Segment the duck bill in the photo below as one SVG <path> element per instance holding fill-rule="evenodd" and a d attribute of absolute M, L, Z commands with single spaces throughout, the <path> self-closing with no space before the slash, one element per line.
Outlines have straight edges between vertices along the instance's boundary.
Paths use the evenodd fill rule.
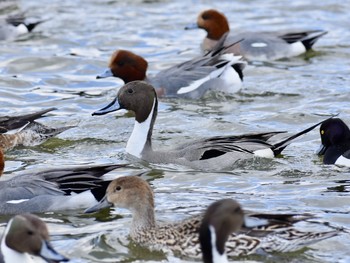
<path fill-rule="evenodd" d="M 186 30 L 199 29 L 198 25 L 196 24 L 198 23 L 194 23 L 190 24 L 186 26 L 185 27 L 184 29 Z"/>
<path fill-rule="evenodd" d="M 96 79 L 106 78 L 111 77 L 113 77 L 113 73 L 112 73 L 111 69 L 107 69 L 104 73 L 101 74 L 96 76 Z"/>
<path fill-rule="evenodd" d="M 317 148 L 316 154 L 319 155 L 324 155 L 327 149 L 326 146 L 325 147 L 322 143 L 318 149 Z"/>
<path fill-rule="evenodd" d="M 121 107 L 119 103 L 117 98 L 115 99 L 109 104 L 105 107 L 92 113 L 93 117 L 95 115 L 102 115 L 119 110 L 121 109 Z"/>
<path fill-rule="evenodd" d="M 93 213 L 99 211 L 103 209 L 108 208 L 113 206 L 113 204 L 108 201 L 106 197 L 106 195 L 99 203 L 85 210 L 84 213 Z"/>
<path fill-rule="evenodd" d="M 67 258 L 55 251 L 49 242 L 44 240 L 42 243 L 41 249 L 39 253 L 40 257 L 44 259 L 46 261 L 50 263 L 65 262 L 70 260 Z"/>

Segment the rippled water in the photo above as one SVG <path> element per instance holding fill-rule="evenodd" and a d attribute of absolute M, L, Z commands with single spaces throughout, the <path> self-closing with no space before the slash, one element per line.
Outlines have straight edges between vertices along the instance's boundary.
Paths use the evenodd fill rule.
<path fill-rule="evenodd" d="M 350 58 L 349 1 L 244 1 L 160 1 L 42 0 L 18 2 L 21 9 L 27 11 L 27 16 L 48 19 L 32 34 L 21 37 L 15 41 L 0 42 L 0 115 L 32 111 L 53 106 L 59 109 L 40 121 L 51 126 L 78 125 L 72 129 L 38 147 L 14 149 L 7 154 L 7 173 L 14 173 L 19 170 L 28 170 L 75 164 L 129 162 L 123 151 L 134 121 L 122 114 L 92 117 L 91 113 L 111 100 L 123 82 L 116 79 L 95 80 L 95 76 L 104 71 L 111 53 L 118 48 L 129 49 L 149 60 L 150 74 L 155 72 L 199 54 L 199 43 L 206 34 L 202 31 L 183 31 L 186 25 L 195 21 L 198 13 L 206 8 L 215 8 L 225 12 L 229 18 L 232 30 L 253 30 L 270 31 L 294 29 L 324 29 L 330 32 L 316 43 L 315 51 L 303 56 L 266 65 L 248 66 L 245 71 L 244 90 L 232 97 L 219 96 L 197 101 L 162 100 L 154 133 L 154 147 L 164 148 L 193 138 L 222 134 L 236 134 L 256 131 L 285 130 L 293 133 L 336 113 L 350 125 L 349 88 Z M 155 190 L 157 218 L 164 220 L 178 220 L 201 210 L 214 200 L 229 197 L 239 200 L 245 208 L 265 212 L 308 212 L 316 214 L 321 222 L 327 222 L 334 228 L 350 229 L 350 170 L 324 166 L 314 153 L 320 143 L 317 129 L 286 149 L 283 157 L 272 161 L 258 160 L 240 169 L 223 173 L 209 173 L 186 170 L 187 168 L 134 164 L 135 169 L 125 170 L 123 174 L 135 173 L 141 169 L 150 170 L 145 176 Z M 166 256 L 133 246 L 127 238 L 130 215 L 124 211 L 88 216 L 79 211 L 65 213 L 49 213 L 41 215 L 48 223 L 56 247 L 77 261 L 82 258 L 90 262 L 137 262 L 165 261 Z M 344 233 L 339 236 L 319 243 L 297 253 L 249 258 L 258 261 L 283 262 L 350 262 L 350 235 Z M 181 262 L 176 257 L 168 256 L 168 262 Z M 6 222 L 9 217 L 2 217 L 1 221 Z M 119 170 L 111 175 L 120 175 Z"/>

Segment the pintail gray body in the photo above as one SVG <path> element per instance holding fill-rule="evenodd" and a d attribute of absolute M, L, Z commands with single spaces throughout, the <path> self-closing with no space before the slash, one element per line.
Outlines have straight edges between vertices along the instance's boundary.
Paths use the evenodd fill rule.
<path fill-rule="evenodd" d="M 86 208 L 98 202 L 105 194 L 106 189 L 110 181 L 106 181 L 102 178 L 104 174 L 127 165 L 116 164 L 114 165 L 98 165 L 71 167 L 52 169 L 39 172 L 22 174 L 15 176 L 7 176 L 10 178 L 0 180 L 0 215 L 10 214 L 33 213 L 65 210 L 80 209 Z M 4 166 L 4 159 L 3 152 L 0 150 L 0 168 Z M 0 177 L 2 173 L 2 169 L 0 169 Z"/>
<path fill-rule="evenodd" d="M 158 104 L 157 96 L 153 86 L 145 82 L 139 81 L 134 81 L 123 86 L 119 91 L 116 99 L 102 109 L 93 113 L 93 115 L 101 115 L 122 109 L 130 110 L 135 112 L 135 121 L 134 128 L 126 146 L 126 152 L 143 160 L 152 163 L 169 163 L 178 164 L 201 170 L 212 170 L 214 171 L 232 169 L 237 162 L 243 160 L 251 158 L 255 156 L 271 158 L 280 154 L 292 140 L 310 131 L 322 123 L 316 124 L 300 132 L 286 138 L 276 143 L 270 143 L 269 139 L 280 132 L 271 132 L 233 136 L 219 136 L 191 141 L 170 150 L 158 151 L 154 150 L 152 146 L 152 133 L 157 114 Z"/>

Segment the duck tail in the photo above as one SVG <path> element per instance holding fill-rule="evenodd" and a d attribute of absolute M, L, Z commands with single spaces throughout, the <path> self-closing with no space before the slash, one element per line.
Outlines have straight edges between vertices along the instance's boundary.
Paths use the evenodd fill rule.
<path fill-rule="evenodd" d="M 331 117 L 326 119 L 312 126 L 297 133 L 289 137 L 288 137 L 281 141 L 273 145 L 271 148 L 275 156 L 279 155 L 290 143 L 293 140 L 307 133 L 323 123 L 329 119 L 333 118 L 334 116 Z"/>
<path fill-rule="evenodd" d="M 43 115 L 51 111 L 56 110 L 56 108 L 51 107 L 53 108 L 50 108 L 33 113 L 18 116 L 12 117 L 6 117 L 2 118 L 4 119 L 2 122 L 0 117 L 0 126 L 3 126 L 4 131 L 2 132 L 6 132 L 12 130 L 23 128 L 28 124 L 36 120 L 37 119 L 44 117 Z"/>
<path fill-rule="evenodd" d="M 303 44 L 307 51 L 308 50 L 312 48 L 312 47 L 319 38 L 329 32 L 322 30 L 312 30 L 314 31 L 310 31 L 291 33 L 286 34 L 279 36 L 285 41 L 291 44 L 299 41 Z"/>
<path fill-rule="evenodd" d="M 29 23 L 23 24 L 27 27 L 28 31 L 29 32 L 30 32 L 38 25 L 46 21 L 47 20 L 44 20 L 35 22 L 31 23 Z"/>
<path fill-rule="evenodd" d="M 319 30 L 317 31 L 315 31 L 307 36 L 305 38 L 301 39 L 302 44 L 305 46 L 306 50 L 310 50 L 317 40 L 322 36 L 328 33 L 327 31 Z"/>

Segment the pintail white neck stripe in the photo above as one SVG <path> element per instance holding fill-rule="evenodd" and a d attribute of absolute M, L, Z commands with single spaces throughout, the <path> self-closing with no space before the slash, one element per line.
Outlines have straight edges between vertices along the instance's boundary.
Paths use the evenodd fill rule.
<path fill-rule="evenodd" d="M 141 123 L 135 120 L 134 127 L 131 135 L 127 143 L 126 150 L 126 152 L 130 154 L 139 158 L 141 158 L 142 151 L 143 151 L 147 141 L 147 137 L 150 129 L 151 129 L 151 124 L 156 103 L 156 99 L 154 99 L 152 109 L 150 113 L 145 121 Z"/>
<path fill-rule="evenodd" d="M 34 262 L 30 256 L 26 253 L 20 253 L 10 248 L 6 245 L 6 236 L 7 236 L 11 226 L 13 219 L 11 219 L 8 223 L 2 238 L 1 243 L 1 251 L 5 263 L 10 262 L 8 263 L 17 262 L 25 263 L 28 262 Z"/>
<path fill-rule="evenodd" d="M 213 263 L 228 263 L 227 257 L 225 252 L 222 254 L 219 253 L 216 246 L 216 235 L 215 228 L 211 225 L 209 225 L 210 235 L 211 239 L 212 257 Z"/>

